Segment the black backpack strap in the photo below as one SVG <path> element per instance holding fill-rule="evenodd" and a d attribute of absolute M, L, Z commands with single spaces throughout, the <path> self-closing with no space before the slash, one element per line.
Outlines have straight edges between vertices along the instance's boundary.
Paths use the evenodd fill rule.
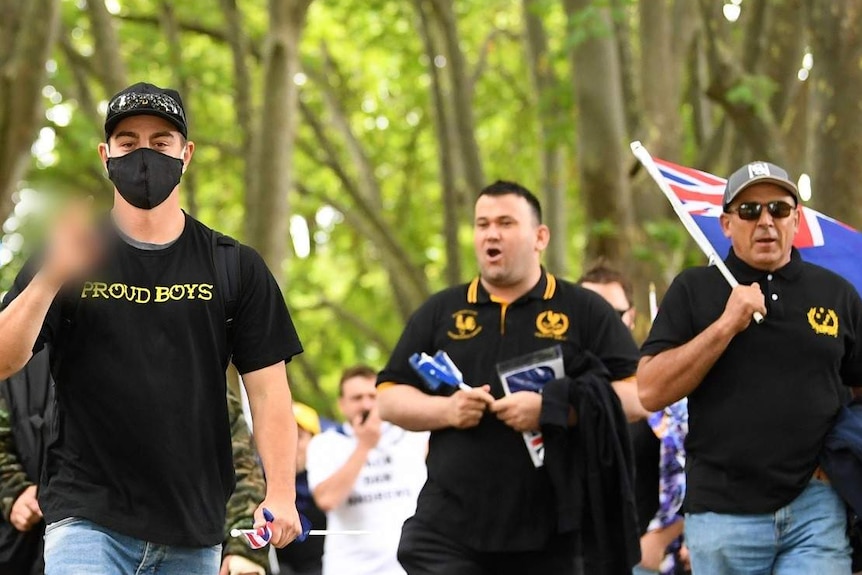
<path fill-rule="evenodd" d="M 225 310 L 226 326 L 229 342 L 232 342 L 232 333 L 234 321 L 237 311 L 239 298 L 241 290 L 240 255 L 239 242 L 233 238 L 212 229 L 211 234 L 212 254 L 218 285 L 218 291 L 221 295 L 223 305 Z"/>

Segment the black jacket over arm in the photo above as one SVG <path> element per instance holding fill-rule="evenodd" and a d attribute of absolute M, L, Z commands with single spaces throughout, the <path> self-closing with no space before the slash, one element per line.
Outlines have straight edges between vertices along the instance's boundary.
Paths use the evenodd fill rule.
<path fill-rule="evenodd" d="M 634 473 L 633 458 L 626 417 L 609 381 L 610 375 L 598 358 L 585 351 L 577 376 L 558 379 L 548 383 L 543 390 L 543 402 L 540 422 L 545 444 L 545 464 L 555 491 L 558 513 L 558 528 L 560 532 L 580 531 L 583 550 L 585 573 L 604 575 L 630 574 L 632 567 L 640 561 L 639 534 L 633 487 Z M 569 407 L 573 407 L 578 417 L 577 425 L 568 427 Z"/>

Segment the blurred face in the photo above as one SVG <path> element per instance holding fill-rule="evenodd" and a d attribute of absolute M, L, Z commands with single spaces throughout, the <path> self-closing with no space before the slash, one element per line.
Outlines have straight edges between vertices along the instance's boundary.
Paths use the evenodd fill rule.
<path fill-rule="evenodd" d="M 751 267 L 766 271 L 774 271 L 789 263 L 793 239 L 798 229 L 799 219 L 799 211 L 797 207 L 793 207 L 785 218 L 770 213 L 767 204 L 771 202 L 782 202 L 794 206 L 795 201 L 792 195 L 781 187 L 771 183 L 757 183 L 744 190 L 729 206 L 730 213 L 722 213 L 721 223 L 724 234 L 730 239 L 737 256 Z M 747 220 L 740 215 L 740 205 L 744 212 L 751 212 L 750 208 L 757 203 L 761 204 L 759 217 Z M 776 207 L 785 209 L 784 205 Z"/>
<path fill-rule="evenodd" d="M 602 283 L 584 282 L 580 284 L 585 288 L 595 292 L 602 296 L 617 312 L 620 316 L 622 321 L 630 330 L 634 330 L 634 322 L 636 314 L 634 308 L 630 303 L 623 288 L 618 282 Z"/>
<path fill-rule="evenodd" d="M 474 224 L 474 246 L 483 283 L 492 295 L 495 288 L 520 290 L 527 291 L 537 282 L 540 274 L 540 257 L 548 242 L 549 234 L 547 226 L 539 224 L 535 215 L 526 199 L 513 193 L 501 196 L 482 195 L 476 202 Z"/>
<path fill-rule="evenodd" d="M 365 412 L 369 412 L 375 407 L 377 394 L 375 385 L 376 377 L 356 376 L 343 381 L 342 394 L 338 401 L 339 407 L 347 421 L 352 421 L 359 415 Z"/>

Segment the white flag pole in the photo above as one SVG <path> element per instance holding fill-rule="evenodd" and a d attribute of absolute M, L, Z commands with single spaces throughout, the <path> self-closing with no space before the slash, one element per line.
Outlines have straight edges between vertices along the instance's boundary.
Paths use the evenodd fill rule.
<path fill-rule="evenodd" d="M 658 311 L 657 298 L 656 294 L 656 290 L 654 282 L 650 282 L 649 287 L 649 305 L 650 323 L 654 322 L 656 316 Z"/>
<path fill-rule="evenodd" d="M 322 529 L 311 529 L 307 534 L 307 536 L 325 536 L 348 535 L 368 535 L 377 532 L 373 532 L 369 530 L 344 530 Z M 233 537 L 242 537 L 245 532 L 256 532 L 256 529 L 232 529 L 229 534 Z"/>
<path fill-rule="evenodd" d="M 695 241 L 700 249 L 707 257 L 710 265 L 716 266 L 731 288 L 737 287 L 738 282 L 729 270 L 708 239 L 678 198 L 670 188 L 646 148 L 638 141 L 632 141 L 630 145 L 631 150 L 657 184 L 672 206 L 676 214 L 689 234 Z M 759 324 L 763 322 L 763 316 L 760 312 L 754 311 L 753 316 L 754 321 Z"/>

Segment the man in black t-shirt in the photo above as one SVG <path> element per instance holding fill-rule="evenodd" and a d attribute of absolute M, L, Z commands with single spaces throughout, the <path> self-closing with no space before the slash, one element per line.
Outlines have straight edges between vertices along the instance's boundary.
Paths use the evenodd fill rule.
<path fill-rule="evenodd" d="M 42 256 L 27 263 L 8 292 L 0 318 L 0 377 L 7 377 L 22 367 L 34 352 L 50 343 L 57 401 L 38 500 L 46 521 L 45 555 L 47 575 L 93 572 L 210 575 L 219 569 L 226 500 L 235 486 L 224 374 L 231 359 L 246 385 L 256 429 L 257 445 L 268 478 L 265 498 L 255 512 L 256 522 L 262 526 L 265 507 L 273 514 L 272 543 L 280 548 L 290 542 L 301 529 L 294 501 L 296 427 L 283 363 L 302 350 L 280 290 L 260 256 L 248 246 L 239 246 L 240 290 L 230 333 L 213 257 L 213 231 L 180 210 L 179 183 L 196 147 L 187 137 L 187 120 L 179 93 L 139 82 L 121 91 L 109 100 L 105 124 L 106 142 L 99 145 L 99 153 L 115 191 L 110 221 L 99 227 L 91 225 L 88 205 L 75 205 L 56 222 Z"/>
<path fill-rule="evenodd" d="M 405 522 L 397 556 L 409 575 L 500 575 L 528 573 L 580 574 L 580 535 L 584 535 L 584 555 L 588 573 L 608 573 L 608 565 L 615 564 L 614 573 L 628 573 L 637 561 L 627 550 L 639 555 L 630 482 L 616 493 L 618 501 L 587 499 L 591 505 L 630 505 L 630 533 L 622 523 L 609 528 L 630 546 L 600 536 L 595 546 L 586 542 L 593 534 L 584 515 L 566 507 L 570 495 L 581 504 L 583 493 L 569 494 L 587 474 L 583 461 L 577 461 L 563 488 L 555 482 L 556 472 L 577 443 L 574 427 L 577 416 L 570 402 L 549 391 L 553 388 L 572 398 L 579 396 L 581 367 L 595 360 L 603 376 L 591 381 L 590 391 L 610 401 L 602 416 L 622 422 L 625 445 L 628 440 L 621 408 L 608 382 L 614 380 L 633 389 L 634 381 L 625 381 L 635 370 L 636 348 L 632 337 L 608 303 L 598 295 L 547 273 L 539 262 L 551 232 L 542 224 L 540 204 L 533 194 L 517 183 L 498 181 L 481 191 L 475 206 L 474 245 L 481 275 L 470 283 L 447 289 L 431 297 L 411 318 L 386 367 L 378 376 L 380 416 L 408 430 L 431 430 L 428 458 L 428 479 L 419 496 L 415 516 Z M 566 376 L 546 383 L 542 394 L 524 390 L 506 395 L 497 373 L 498 363 L 536 352 L 545 352 L 560 347 Z M 445 350 L 461 371 L 470 390 L 428 389 L 407 362 L 413 353 L 433 353 Z M 563 458 L 548 455 L 543 465 L 534 463 L 523 434 L 537 432 L 540 428 L 571 441 Z M 590 565 L 595 550 L 606 554 L 595 568 Z M 597 523 L 612 519 L 593 506 Z M 560 416 L 553 427 L 547 425 L 551 412 Z M 599 431 L 595 429 L 580 429 L 583 437 Z M 600 475 L 600 469 L 589 469 L 589 474 Z M 586 531 L 578 532 L 573 523 L 578 523 Z M 622 469 L 620 484 L 628 470 Z M 562 519 L 556 512 L 565 508 Z"/>
<path fill-rule="evenodd" d="M 804 262 L 792 244 L 800 222 L 799 192 L 785 170 L 768 162 L 751 162 L 733 173 L 727 181 L 720 223 L 732 246 L 725 263 L 741 284 L 731 290 L 715 267 L 684 270 L 670 286 L 643 349 L 638 372 L 639 395 L 646 409 L 658 410 L 687 395 L 689 414 L 686 469 L 687 480 L 685 534 L 694 574 L 751 573 L 840 575 L 850 573 L 849 543 L 845 534 L 845 507 L 817 466 L 819 450 L 847 394 L 842 385 L 862 384 L 862 301 L 851 284 L 828 270 Z M 751 321 L 755 311 L 766 317 L 760 325 Z"/>

